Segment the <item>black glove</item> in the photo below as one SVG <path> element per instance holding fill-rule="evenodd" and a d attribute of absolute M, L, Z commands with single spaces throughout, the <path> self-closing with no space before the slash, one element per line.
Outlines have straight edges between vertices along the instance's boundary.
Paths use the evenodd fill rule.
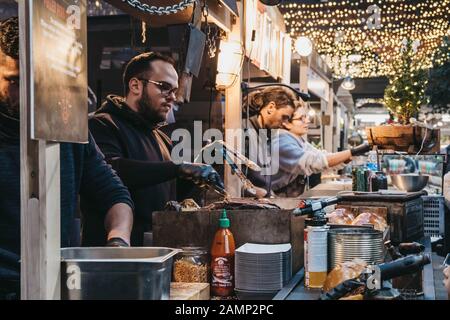
<path fill-rule="evenodd" d="M 194 163 L 182 163 L 179 168 L 179 177 L 188 180 L 190 180 L 197 185 L 201 187 L 210 186 L 220 189 L 224 190 L 224 185 L 219 175 L 210 165 Z"/>
<path fill-rule="evenodd" d="M 121 238 L 116 237 L 108 240 L 106 244 L 106 247 L 129 247 L 128 243 L 126 242 Z"/>
<path fill-rule="evenodd" d="M 371 146 L 369 144 L 365 143 L 354 148 L 350 149 L 351 153 L 352 156 L 356 156 L 364 154 L 370 151 L 371 150 Z"/>

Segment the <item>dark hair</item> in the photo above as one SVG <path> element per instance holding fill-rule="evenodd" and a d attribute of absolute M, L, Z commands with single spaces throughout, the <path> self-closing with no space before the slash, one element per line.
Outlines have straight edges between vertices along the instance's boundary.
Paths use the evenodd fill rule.
<path fill-rule="evenodd" d="M 14 59 L 19 60 L 19 32 L 18 17 L 13 17 L 0 22 L 0 50 L 6 55 Z"/>
<path fill-rule="evenodd" d="M 152 71 L 152 67 L 151 65 L 153 61 L 160 60 L 167 62 L 174 66 L 175 64 L 174 60 L 169 57 L 156 52 L 147 52 L 138 55 L 132 58 L 127 64 L 124 71 L 123 76 L 123 81 L 125 96 L 129 94 L 129 82 L 131 78 L 136 77 L 142 77 L 144 72 Z"/>
<path fill-rule="evenodd" d="M 249 107 L 251 115 L 259 114 L 262 109 L 268 104 L 272 101 L 275 103 L 277 109 L 283 108 L 287 106 L 290 106 L 295 109 L 297 105 L 296 102 L 297 100 L 295 96 L 291 91 L 279 86 L 274 86 L 270 87 L 266 87 L 260 91 L 257 91 L 249 95 Z"/>

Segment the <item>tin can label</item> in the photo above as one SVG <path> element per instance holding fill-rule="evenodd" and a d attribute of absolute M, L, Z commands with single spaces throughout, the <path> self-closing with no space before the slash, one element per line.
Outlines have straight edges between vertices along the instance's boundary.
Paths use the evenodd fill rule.
<path fill-rule="evenodd" d="M 322 287 L 327 275 L 327 236 L 329 227 L 309 227 L 305 230 L 304 239 L 305 260 L 304 264 L 305 268 L 305 287 L 312 288 L 320 288 Z"/>
<path fill-rule="evenodd" d="M 327 229 L 321 230 L 310 230 L 308 233 L 308 271 L 313 272 L 322 272 L 327 271 Z"/>

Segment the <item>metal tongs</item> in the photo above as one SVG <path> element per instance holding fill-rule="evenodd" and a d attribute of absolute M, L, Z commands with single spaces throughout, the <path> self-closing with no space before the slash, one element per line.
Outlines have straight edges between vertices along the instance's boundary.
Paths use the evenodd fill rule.
<path fill-rule="evenodd" d="M 239 152 L 231 148 L 222 140 L 216 140 L 212 142 L 209 142 L 206 146 L 202 148 L 199 154 L 195 157 L 194 162 L 200 162 L 200 157 L 202 153 L 206 150 L 210 149 L 214 149 L 222 154 L 223 159 L 228 163 L 233 173 L 236 174 L 243 184 L 245 190 L 246 190 L 255 197 L 258 194 L 257 189 L 250 180 L 249 180 L 238 166 L 237 163 L 242 164 L 255 171 L 262 171 L 261 167 L 251 160 L 244 156 Z M 223 196 L 228 199 L 229 197 L 228 193 L 224 190 L 217 190 L 215 187 L 215 191 Z"/>

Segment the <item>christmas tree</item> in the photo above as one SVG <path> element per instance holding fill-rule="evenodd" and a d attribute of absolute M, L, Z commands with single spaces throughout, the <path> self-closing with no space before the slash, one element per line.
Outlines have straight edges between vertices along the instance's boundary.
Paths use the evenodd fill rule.
<path fill-rule="evenodd" d="M 429 85 L 427 89 L 426 93 L 430 98 L 430 104 L 432 107 L 434 113 L 448 113 L 450 108 L 450 40 L 448 36 L 444 37 L 441 45 L 435 53 L 433 57 L 433 67 L 430 71 Z"/>
<path fill-rule="evenodd" d="M 427 84 L 427 72 L 421 68 L 418 60 L 417 49 L 419 45 L 418 41 L 413 41 L 409 38 L 402 41 L 403 46 L 401 47 L 400 61 L 395 61 L 394 70 L 394 74 L 389 79 L 389 84 L 385 90 L 384 98 L 384 102 L 389 111 L 397 117 L 399 123 L 404 124 L 409 124 L 411 117 L 417 117 L 421 104 L 428 102 L 425 93 L 425 88 Z"/>

